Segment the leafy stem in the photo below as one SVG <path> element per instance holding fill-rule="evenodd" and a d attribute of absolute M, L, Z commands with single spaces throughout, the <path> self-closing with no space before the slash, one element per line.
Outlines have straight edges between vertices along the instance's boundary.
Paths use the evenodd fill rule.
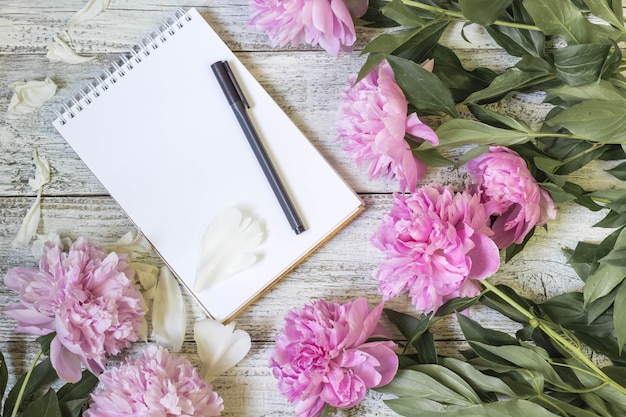
<path fill-rule="evenodd" d="M 24 380 L 21 386 L 14 406 L 12 412 L 11 417 L 16 417 L 19 407 L 21 403 L 27 386 L 30 378 L 37 363 L 39 359 L 43 353 L 43 349 L 40 349 L 30 365 L 29 369 L 24 378 Z"/>
<path fill-rule="evenodd" d="M 544 332 L 547 336 L 559 346 L 570 354 L 572 357 L 592 371 L 595 377 L 614 388 L 622 394 L 626 395 L 626 388 L 615 381 L 607 375 L 585 354 L 576 346 L 575 346 L 565 337 L 556 331 L 529 311 L 516 302 L 495 286 L 484 279 L 482 284 L 487 290 L 495 294 L 528 319 L 530 325 L 538 328 Z"/>
<path fill-rule="evenodd" d="M 444 15 L 446 16 L 462 22 L 472 22 L 464 16 L 463 13 L 450 10 L 429 5 L 413 0 L 402 0 L 402 3 L 408 6 Z M 492 23 L 492 25 L 503 26 L 536 31 L 541 31 L 541 29 L 536 26 L 532 25 L 515 22 L 510 22 L 501 20 L 497 20 Z"/>

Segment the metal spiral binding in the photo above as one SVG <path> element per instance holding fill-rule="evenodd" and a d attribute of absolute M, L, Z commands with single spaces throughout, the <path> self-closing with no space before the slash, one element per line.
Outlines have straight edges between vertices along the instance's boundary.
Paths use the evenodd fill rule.
<path fill-rule="evenodd" d="M 115 85 L 118 81 L 143 62 L 155 50 L 176 34 L 176 32 L 184 27 L 185 23 L 191 21 L 192 17 L 183 8 L 178 8 L 173 17 L 161 23 L 158 27 L 157 31 L 148 36 L 140 43 L 129 49 L 128 53 L 122 54 L 107 67 L 103 69 L 103 73 L 95 77 L 94 81 L 89 83 L 78 91 L 78 93 L 68 99 L 66 103 L 62 103 L 60 111 L 53 109 L 57 122 L 61 125 L 65 125 L 79 113 Z"/>

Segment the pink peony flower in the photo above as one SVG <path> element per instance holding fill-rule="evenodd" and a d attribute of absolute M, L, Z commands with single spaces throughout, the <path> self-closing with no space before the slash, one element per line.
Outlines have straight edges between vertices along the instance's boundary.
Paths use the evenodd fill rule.
<path fill-rule="evenodd" d="M 331 54 L 337 56 L 340 51 L 351 51 L 356 38 L 355 28 L 351 17 L 361 17 L 367 10 L 368 0 L 293 0 L 250 0 L 250 6 L 253 10 L 250 22 L 256 29 L 267 32 L 273 46 L 284 46 L 289 43 L 296 45 L 305 43 L 314 46 L 319 45 Z"/>
<path fill-rule="evenodd" d="M 367 388 L 379 387 L 390 382 L 396 373 L 398 366 L 398 359 L 394 352 L 396 345 L 390 341 L 367 342 L 370 337 L 390 337 L 378 322 L 383 308 L 382 302 L 370 312 L 366 299 L 360 298 L 342 305 L 319 300 L 301 308 L 290 311 L 285 318 L 285 327 L 276 340 L 276 347 L 271 356 L 270 363 L 274 375 L 279 381 L 279 390 L 293 403 L 297 402 L 295 414 L 299 417 L 318 417 L 324 409 L 325 403 L 338 408 L 346 408 L 356 405 L 364 398 Z"/>
<path fill-rule="evenodd" d="M 223 409 L 223 400 L 213 390 L 211 385 L 200 378 L 195 368 L 186 358 L 172 355 L 162 347 L 150 345 L 143 349 L 140 357 L 133 360 L 129 358 L 121 366 L 106 371 L 99 376 L 100 383 L 91 397 L 92 402 L 83 415 L 87 417 L 121 417 L 126 416 L 165 417 L 183 416 L 188 417 L 218 417 Z"/>
<path fill-rule="evenodd" d="M 488 236 L 492 233 L 488 227 L 489 216 L 477 195 L 473 195 L 468 192 L 456 193 L 449 187 L 430 185 L 421 188 L 411 195 L 395 195 L 393 205 L 389 213 L 384 216 L 383 222 L 372 237 L 372 243 L 386 255 L 386 259 L 380 263 L 374 274 L 379 281 L 379 291 L 385 300 L 406 293 L 410 295 L 417 310 L 425 313 L 436 310 L 444 303 L 452 298 L 474 296 L 480 292 L 479 281 L 496 272 L 500 261 L 498 248 Z"/>
<path fill-rule="evenodd" d="M 50 347 L 50 357 L 52 365 L 62 379 L 71 382 L 77 382 L 81 376 L 80 362 L 94 374 L 104 371 L 107 355 L 116 354 L 138 339 L 144 316 L 144 300 L 134 281 L 134 271 L 126 262 L 126 256 L 107 252 L 81 237 L 65 253 L 61 246 L 47 241 L 38 268 L 15 268 L 8 271 L 4 281 L 8 287 L 19 293 L 19 302 L 4 307 L 3 311 L 18 322 L 16 331 L 42 336 L 56 331 Z"/>
<path fill-rule="evenodd" d="M 556 208 L 548 192 L 540 187 L 528 169 L 525 160 L 515 152 L 505 147 L 494 146 L 486 153 L 470 161 L 466 165 L 472 178 L 478 182 L 477 186 L 483 202 L 487 205 L 489 214 L 498 216 L 491 227 L 494 233 L 492 238 L 500 249 L 505 248 L 514 243 L 522 243 L 528 232 L 535 226 L 544 225 L 548 219 L 556 218 Z"/>
<path fill-rule="evenodd" d="M 357 166 L 369 163 L 369 179 L 381 177 L 389 179 L 395 176 L 398 180 L 402 190 L 415 191 L 418 182 L 422 180 L 426 172 L 426 165 L 413 155 L 410 144 L 404 136 L 409 135 L 425 140 L 435 145 L 439 142 L 436 133 L 428 126 L 421 122 L 415 112 L 407 117 L 408 103 L 404 94 L 396 82 L 391 67 L 387 62 L 383 62 L 355 85 L 343 92 L 338 116 L 337 129 L 339 139 L 344 143 L 344 150 L 352 154 Z M 350 85 L 354 84 L 353 78 Z"/>

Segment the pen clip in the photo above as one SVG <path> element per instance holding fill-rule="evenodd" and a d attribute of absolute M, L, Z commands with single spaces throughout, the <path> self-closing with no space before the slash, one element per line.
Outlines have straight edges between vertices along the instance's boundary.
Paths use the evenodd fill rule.
<path fill-rule="evenodd" d="M 250 105 L 245 96 L 228 62 L 227 61 L 223 61 L 224 68 L 242 102 L 246 108 L 250 108 Z"/>

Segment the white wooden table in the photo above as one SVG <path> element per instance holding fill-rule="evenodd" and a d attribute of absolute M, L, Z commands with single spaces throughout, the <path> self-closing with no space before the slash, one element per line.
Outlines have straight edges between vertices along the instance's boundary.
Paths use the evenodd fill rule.
<path fill-rule="evenodd" d="M 272 49 L 265 35 L 247 27 L 249 12 L 247 0 L 189 0 L 183 4 L 172 0 L 153 2 L 137 0 L 114 0 L 106 12 L 70 30 L 79 53 L 99 55 L 96 60 L 76 65 L 48 61 L 45 47 L 55 33 L 61 32 L 70 16 L 84 5 L 84 0 L 0 0 L 0 277 L 11 267 L 36 265 L 28 248 L 12 249 L 11 243 L 27 210 L 35 199 L 27 180 L 34 176 L 33 147 L 49 160 L 52 168 L 52 181 L 44 188 L 43 217 L 39 233 L 57 232 L 71 237 L 86 236 L 96 243 L 111 242 L 132 229 L 132 223 L 52 126 L 53 109 L 70 96 L 72 90 L 94 77 L 105 64 L 140 40 L 179 7 L 196 7 L 294 121 L 364 200 L 367 209 L 357 219 L 296 268 L 270 291 L 237 318 L 237 325 L 251 334 L 253 346 L 246 360 L 214 382 L 214 388 L 224 399 L 224 416 L 293 416 L 293 407 L 279 394 L 267 364 L 274 337 L 281 328 L 286 311 L 318 297 L 341 302 L 356 297 L 366 297 L 372 305 L 381 302 L 372 273 L 382 256 L 368 241 L 391 202 L 391 193 L 396 190 L 396 182 L 368 181 L 365 169 L 357 169 L 335 138 L 335 119 L 340 97 L 349 76 L 357 72 L 363 60 L 358 51 L 335 58 L 321 50 L 308 48 Z M 599 241 L 607 232 L 589 226 L 604 213 L 592 214 L 574 205 L 560 205 L 558 219 L 549 225 L 549 233 L 539 230 L 524 253 L 502 267 L 492 280 L 514 286 L 521 294 L 540 299 L 582 286 L 567 264 L 560 248 L 571 247 L 580 239 Z M 444 35 L 445 42 L 456 50 L 467 67 L 487 66 L 500 71 L 513 62 L 478 32 L 468 31 L 472 44 L 462 41 L 458 31 L 450 31 Z M 38 111 L 25 115 L 6 114 L 13 81 L 50 78 L 60 87 L 56 95 Z M 26 369 L 37 349 L 33 336 L 14 333 L 14 321 L 4 317 L 0 321 L 0 347 L 13 371 L 9 385 Z M 436 327 L 436 337 L 442 353 L 453 354 L 464 342 L 454 319 L 447 319 Z M 377 393 L 371 391 L 362 404 L 351 410 L 332 410 L 334 416 L 392 416 Z M 502 108 L 532 122 L 534 114 L 545 111 L 538 97 L 512 97 Z M 507 331 L 515 331 L 511 323 L 483 307 L 476 307 L 471 316 L 486 326 Z M 194 364 L 199 363 L 190 325 L 202 316 L 201 310 L 188 298 L 190 314 L 187 339 L 182 351 Z M 426 180 L 462 186 L 467 179 L 462 171 L 440 169 L 431 172 Z M 587 169 L 574 179 L 583 186 L 596 189 L 605 187 L 611 182 L 608 175 Z M 412 312 L 408 297 L 389 301 L 387 307 Z M 0 284 L 0 306 L 14 302 L 17 295 Z M 377 32 L 359 30 L 358 50 Z M 137 343 L 127 355 L 142 346 Z M 154 255 L 153 262 L 160 266 L 160 260 Z"/>

